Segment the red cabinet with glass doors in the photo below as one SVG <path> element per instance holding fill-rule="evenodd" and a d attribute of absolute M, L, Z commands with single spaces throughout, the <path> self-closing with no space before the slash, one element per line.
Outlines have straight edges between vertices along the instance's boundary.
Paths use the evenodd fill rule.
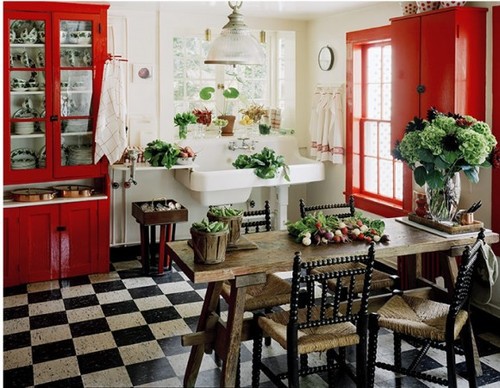
<path fill-rule="evenodd" d="M 54 2 L 4 2 L 4 182 L 4 199 L 9 190 L 18 188 L 47 187 L 64 184 L 88 184 L 96 188 L 96 195 L 89 198 L 45 201 L 34 206 L 4 202 L 4 218 L 17 227 L 8 231 L 4 228 L 4 238 L 8 239 L 4 253 L 5 285 L 107 271 L 109 263 L 109 187 L 108 164 L 105 158 L 96 163 L 94 159 L 94 139 L 103 68 L 107 55 L 107 10 L 110 5 Z"/>

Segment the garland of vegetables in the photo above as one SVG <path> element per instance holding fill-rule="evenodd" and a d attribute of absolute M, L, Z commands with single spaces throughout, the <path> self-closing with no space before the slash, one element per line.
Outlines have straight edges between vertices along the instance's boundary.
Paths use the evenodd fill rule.
<path fill-rule="evenodd" d="M 385 224 L 382 220 L 373 220 L 363 216 L 357 211 L 353 217 L 340 219 L 333 215 L 325 215 L 320 211 L 307 215 L 299 221 L 286 223 L 289 234 L 293 236 L 297 242 L 307 246 L 312 244 L 347 243 L 354 240 L 363 241 L 370 243 L 371 241 L 385 243 L 389 241 L 388 235 L 384 234 Z"/>

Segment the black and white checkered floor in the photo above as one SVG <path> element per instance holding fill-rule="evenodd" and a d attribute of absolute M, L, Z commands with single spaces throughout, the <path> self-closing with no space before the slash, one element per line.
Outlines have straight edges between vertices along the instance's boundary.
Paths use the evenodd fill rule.
<path fill-rule="evenodd" d="M 134 260 L 114 262 L 110 273 L 86 276 L 66 280 L 38 283 L 4 289 L 3 305 L 4 387 L 44 386 L 49 387 L 121 387 L 140 386 L 181 387 L 189 350 L 181 345 L 180 336 L 195 331 L 205 292 L 205 285 L 194 285 L 174 266 L 172 271 L 161 277 L 143 277 L 140 261 Z M 500 329 L 476 332 L 483 373 L 478 380 L 482 387 L 500 387 Z M 212 356 L 205 355 L 196 386 L 211 387 L 219 385 L 219 370 Z M 431 386 L 411 378 L 396 379 L 391 372 L 377 370 L 376 387 L 424 387 Z M 251 385 L 251 342 L 245 342 L 241 352 L 241 384 L 247 386 Z M 264 357 L 276 365 L 285 365 L 285 352 L 274 342 L 270 347 L 264 347 Z M 424 360 L 423 368 L 444 374 L 443 355 L 431 352 Z M 380 335 L 378 355 L 387 361 L 392 359 L 391 335 Z M 303 387 L 326 387 L 325 376 L 310 376 L 302 380 Z M 338 387 L 354 387 L 353 383 L 344 375 L 338 374 Z M 462 358 L 458 366 L 459 375 L 464 374 L 464 363 Z M 267 387 L 273 385 L 262 376 L 260 386 Z M 459 376 L 459 386 L 468 386 L 466 380 Z M 408 346 L 402 349 L 411 354 L 413 349 Z"/>

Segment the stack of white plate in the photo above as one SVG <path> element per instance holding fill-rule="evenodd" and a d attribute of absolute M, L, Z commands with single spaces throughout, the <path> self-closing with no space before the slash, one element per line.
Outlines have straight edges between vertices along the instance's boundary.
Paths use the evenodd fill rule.
<path fill-rule="evenodd" d="M 35 127 L 34 122 L 17 122 L 15 123 L 14 124 L 14 133 L 20 135 L 25 135 L 34 133 L 35 129 Z"/>
<path fill-rule="evenodd" d="M 45 168 L 46 166 L 46 147 L 44 146 L 39 150 L 38 157 L 38 164 L 39 168 Z"/>
<path fill-rule="evenodd" d="M 84 119 L 80 120 L 75 120 L 67 121 L 66 127 L 65 128 L 65 132 L 87 132 L 88 130 L 88 120 Z"/>
<path fill-rule="evenodd" d="M 34 151 L 28 148 L 18 148 L 11 151 L 11 169 L 31 169 L 36 168 L 37 159 Z"/>
<path fill-rule="evenodd" d="M 69 146 L 68 155 L 68 165 L 88 165 L 93 163 L 92 150 L 91 145 L 75 145 Z"/>

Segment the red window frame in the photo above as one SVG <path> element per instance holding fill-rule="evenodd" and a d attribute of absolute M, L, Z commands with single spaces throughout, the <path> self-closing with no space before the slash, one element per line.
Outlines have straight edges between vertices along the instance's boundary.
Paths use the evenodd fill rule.
<path fill-rule="evenodd" d="M 385 197 L 375 193 L 365 191 L 362 186 L 364 170 L 362 153 L 357 164 L 354 155 L 363 152 L 363 145 L 362 132 L 366 116 L 362 110 L 364 105 L 362 99 L 366 94 L 363 90 L 363 55 L 369 45 L 391 42 L 391 31 L 390 26 L 384 26 L 346 33 L 347 53 L 346 102 L 346 196 L 353 195 L 357 208 L 386 217 L 395 217 L 407 215 L 408 211 L 403 209 L 403 201 Z M 407 196 L 411 196 L 411 186 L 403 185 L 403 200 Z M 361 137 L 358 141 L 355 137 L 359 135 Z M 368 120 L 383 122 L 384 120 Z M 358 149 L 358 142 L 361 147 Z M 377 156 L 378 161 L 382 160 Z M 394 139 L 394 134 L 390 137 Z"/>

